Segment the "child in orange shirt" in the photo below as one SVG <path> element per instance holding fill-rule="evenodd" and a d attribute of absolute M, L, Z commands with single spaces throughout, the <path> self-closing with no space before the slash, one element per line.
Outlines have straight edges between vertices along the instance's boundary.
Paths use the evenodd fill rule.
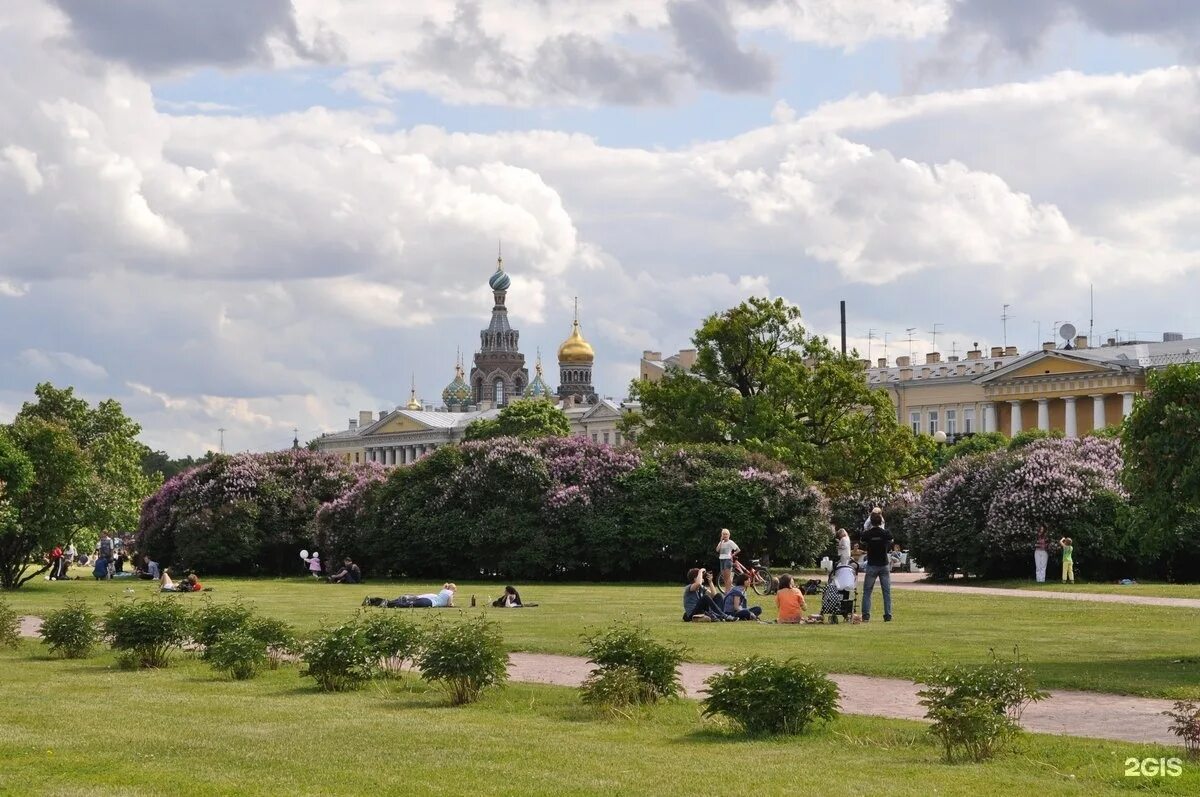
<path fill-rule="evenodd" d="M 795 585 L 793 577 L 789 574 L 784 574 L 779 577 L 778 589 L 776 593 L 776 601 L 778 612 L 777 623 L 785 623 L 794 624 L 803 622 L 804 614 L 806 607 L 804 595 Z"/>

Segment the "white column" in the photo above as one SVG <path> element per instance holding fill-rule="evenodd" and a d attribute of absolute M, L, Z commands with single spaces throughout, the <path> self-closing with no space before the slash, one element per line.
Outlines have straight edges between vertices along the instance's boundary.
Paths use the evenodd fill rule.
<path fill-rule="evenodd" d="M 1038 428 L 1042 431 L 1049 431 L 1050 427 L 1049 418 L 1049 406 L 1048 408 L 1049 399 L 1037 399 L 1038 409 L 1037 417 L 1038 419 Z"/>
<path fill-rule="evenodd" d="M 388 449 L 388 465 L 397 465 L 397 448 L 393 446 Z"/>
<path fill-rule="evenodd" d="M 983 404 L 982 432 L 993 432 L 997 431 L 996 427 L 995 402 L 988 402 Z"/>
<path fill-rule="evenodd" d="M 1135 393 L 1131 392 L 1124 392 L 1120 394 L 1122 398 L 1122 417 L 1127 418 L 1132 413 L 1134 401 Z"/>
<path fill-rule="evenodd" d="M 376 449 L 372 448 L 368 450 L 368 460 L 372 462 L 377 462 L 377 453 Z"/>
<path fill-rule="evenodd" d="M 1077 419 L 1076 412 L 1076 397 L 1072 396 L 1068 396 L 1063 398 L 1065 405 L 1065 434 L 1067 438 L 1074 438 L 1078 437 Z"/>
<path fill-rule="evenodd" d="M 1010 436 L 1015 436 L 1022 431 L 1021 404 L 1021 400 L 1010 400 L 1011 409 L 1010 430 Z"/>
<path fill-rule="evenodd" d="M 1090 396 L 1093 403 L 1093 429 L 1098 430 L 1104 428 L 1107 424 L 1106 417 L 1105 396 L 1101 394 L 1097 395 L 1095 394 Z"/>

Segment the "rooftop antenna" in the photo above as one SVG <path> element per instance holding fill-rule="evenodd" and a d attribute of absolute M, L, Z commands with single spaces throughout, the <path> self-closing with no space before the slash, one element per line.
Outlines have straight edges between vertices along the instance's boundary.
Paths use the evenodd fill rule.
<path fill-rule="evenodd" d="M 868 355 L 867 359 L 870 360 L 872 359 L 872 344 L 875 337 L 875 330 L 869 329 L 867 334 L 868 342 Z"/>
<path fill-rule="evenodd" d="M 911 365 L 911 361 L 913 354 L 913 334 L 917 329 L 913 327 L 911 328 L 906 328 L 907 335 L 907 339 L 909 346 L 909 359 Z"/>
<path fill-rule="evenodd" d="M 1075 326 L 1069 322 L 1063 324 L 1058 331 L 1059 336 L 1063 339 L 1065 344 L 1063 348 L 1067 350 L 1073 349 L 1073 342 L 1077 331 Z"/>
<path fill-rule="evenodd" d="M 1089 338 L 1088 345 L 1091 346 L 1095 343 L 1093 336 L 1094 330 L 1094 284 L 1089 284 Z"/>
<path fill-rule="evenodd" d="M 940 327 L 945 325 L 939 322 L 933 324 L 933 328 L 931 331 L 932 338 L 931 343 L 931 347 L 934 352 L 937 352 L 936 339 L 937 333 Z"/>
<path fill-rule="evenodd" d="M 957 354 L 957 341 L 952 341 L 952 347 L 951 356 L 956 358 Z"/>
<path fill-rule="evenodd" d="M 1007 322 L 1011 317 L 1008 311 L 1011 306 L 1010 304 L 1004 304 L 1003 306 L 1001 319 L 1002 321 L 1002 326 L 1003 344 L 1006 350 L 1007 348 Z"/>
<path fill-rule="evenodd" d="M 219 445 L 220 453 L 225 453 L 224 434 L 226 430 L 224 427 L 218 428 L 219 436 Z"/>
<path fill-rule="evenodd" d="M 888 355 L 888 347 L 890 332 L 886 331 L 885 330 L 883 338 L 884 354 L 884 358 L 887 359 Z"/>

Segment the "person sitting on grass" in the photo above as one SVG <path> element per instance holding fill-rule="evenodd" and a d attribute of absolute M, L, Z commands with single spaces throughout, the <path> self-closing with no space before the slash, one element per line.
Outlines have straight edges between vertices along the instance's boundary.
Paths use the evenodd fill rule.
<path fill-rule="evenodd" d="M 107 580 L 109 577 L 109 568 L 110 566 L 109 559 L 102 553 L 96 557 L 93 569 L 93 575 L 96 580 Z"/>
<path fill-rule="evenodd" d="M 514 608 L 523 606 L 519 593 L 514 586 L 509 585 L 504 588 L 504 593 L 498 598 L 492 602 L 492 606 L 498 608 Z"/>
<path fill-rule="evenodd" d="M 160 576 L 160 567 L 158 563 L 152 560 L 147 555 L 142 557 L 142 562 L 141 566 L 137 568 L 136 573 L 137 577 L 144 580 L 157 580 Z"/>
<path fill-rule="evenodd" d="M 776 601 L 778 612 L 777 623 L 794 624 L 803 622 L 806 603 L 802 591 L 796 587 L 793 576 L 789 574 L 784 574 L 779 577 L 778 590 L 776 594 Z"/>
<path fill-rule="evenodd" d="M 738 620 L 755 621 L 759 620 L 762 610 L 760 606 L 748 606 L 745 588 L 748 578 L 747 573 L 740 573 L 734 576 L 733 582 L 734 586 L 725 596 L 723 609 L 726 614 L 733 616 Z"/>
<path fill-rule="evenodd" d="M 687 572 L 688 583 L 683 591 L 683 622 L 698 621 L 720 621 L 736 619 L 727 615 L 713 597 L 716 592 L 711 573 L 702 568 L 693 568 Z"/>
<path fill-rule="evenodd" d="M 168 568 L 161 568 L 161 577 L 159 581 L 160 585 L 160 592 L 177 592 L 179 589 L 170 578 Z"/>
<path fill-rule="evenodd" d="M 330 576 L 329 583 L 359 584 L 362 580 L 361 569 L 349 556 L 344 559 L 343 567 L 339 572 Z"/>

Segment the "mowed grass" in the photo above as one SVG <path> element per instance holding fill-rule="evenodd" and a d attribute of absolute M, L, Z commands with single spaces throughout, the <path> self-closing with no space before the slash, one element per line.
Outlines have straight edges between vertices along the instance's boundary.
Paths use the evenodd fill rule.
<path fill-rule="evenodd" d="M 1126 778 L 1126 760 L 1175 756 L 1178 749 L 1039 735 L 1024 736 L 1012 751 L 987 764 L 947 764 L 920 723 L 845 717 L 797 738 L 749 739 L 712 720 L 703 719 L 696 701 L 672 701 L 623 719 L 604 719 L 581 705 L 576 689 L 515 684 L 489 692 L 480 704 L 451 709 L 440 691 L 410 679 L 376 683 L 355 694 L 322 694 L 290 667 L 245 683 L 225 680 L 196 659 L 179 654 L 167 670 L 130 672 L 118 670 L 109 652 L 83 662 L 48 659 L 35 642 L 25 642 L 21 649 L 0 651 L 4 721 L 0 725 L 0 795 L 156 795 L 175 793 L 214 795 L 625 795 L 703 794 L 735 792 L 740 781 L 757 796 L 811 792 L 853 795 L 1003 794 L 1108 795 L 1149 788 L 1166 795 L 1200 793 L 1200 765 L 1186 764 L 1181 778 Z"/>
<path fill-rule="evenodd" d="M 1200 584 L 1180 584 L 1157 582 L 1140 582 L 1136 584 L 1124 585 L 1103 582 L 1066 584 L 1054 580 L 1051 572 L 1046 583 L 1040 584 L 1030 580 L 968 581 L 961 580 L 950 582 L 952 585 L 968 587 L 973 586 L 1018 589 L 1027 589 L 1041 591 L 1124 595 L 1173 598 L 1200 599 Z"/>
<path fill-rule="evenodd" d="M 412 616 L 428 620 L 482 611 L 501 625 L 510 650 L 581 655 L 581 634 L 621 619 L 640 621 L 660 638 L 681 641 L 691 648 L 689 660 L 727 664 L 750 654 L 801 658 L 827 671 L 918 679 L 932 664 L 984 661 L 991 651 L 1011 656 L 1015 646 L 1042 686 L 1167 698 L 1200 698 L 1200 610 L 1028 598 L 894 591 L 896 622 L 883 624 L 881 604 L 874 609 L 876 617 L 869 625 L 785 626 L 758 624 L 685 624 L 680 621 L 682 586 L 592 584 L 580 585 L 542 584 L 520 585 L 523 598 L 541 606 L 517 611 L 485 608 L 486 599 L 499 594 L 499 585 L 460 582 L 457 602 L 466 608 L 473 593 L 480 607 L 445 610 L 412 610 Z M 391 596 L 434 590 L 441 585 L 412 582 L 373 582 L 357 586 L 328 585 L 301 578 L 287 580 L 205 578 L 213 592 L 178 596 L 188 602 L 241 600 L 265 614 L 285 619 L 304 631 L 340 621 L 357 612 L 365 595 Z M 22 614 L 40 615 L 78 596 L 101 608 L 109 601 L 153 594 L 152 584 L 125 580 L 110 581 L 35 582 L 1 597 Z M 775 617 L 773 597 L 754 598 L 766 607 L 764 617 Z"/>

